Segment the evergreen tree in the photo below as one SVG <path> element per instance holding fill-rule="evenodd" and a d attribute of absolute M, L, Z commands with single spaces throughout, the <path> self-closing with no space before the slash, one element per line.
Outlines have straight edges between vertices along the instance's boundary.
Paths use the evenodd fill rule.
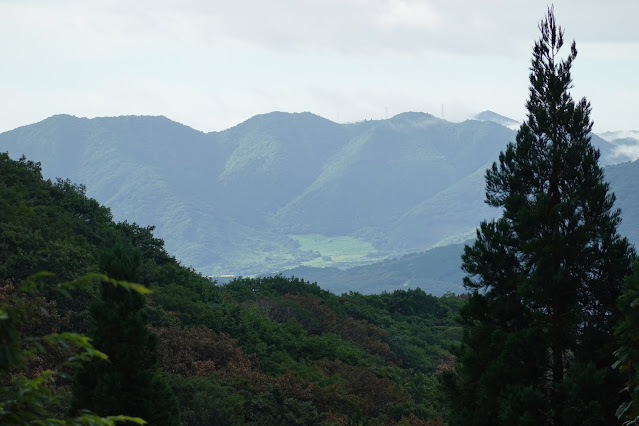
<path fill-rule="evenodd" d="M 462 267 L 469 275 L 463 282 L 472 295 L 460 314 L 466 331 L 458 355 L 461 362 L 458 379 L 453 384 L 456 424 L 612 424 L 618 401 L 619 381 L 611 368 L 615 346 L 613 330 L 618 318 L 615 306 L 624 277 L 628 272 L 634 252 L 627 240 L 617 234 L 621 212 L 613 209 L 614 199 L 598 163 L 599 153 L 590 143 L 591 107 L 585 98 L 576 103 L 568 92 L 572 86 L 570 70 L 577 53 L 574 41 L 565 60 L 558 56 L 564 42 L 563 31 L 555 22 L 552 7 L 539 26 L 542 35 L 533 48 L 527 118 L 518 131 L 515 143 L 510 143 L 486 174 L 486 203 L 504 210 L 498 220 L 481 223 L 475 243 L 465 248 Z"/>
<path fill-rule="evenodd" d="M 615 365 L 624 376 L 626 380 L 623 392 L 628 400 L 622 403 L 619 407 L 616 414 L 619 419 L 624 421 L 623 425 L 639 425 L 639 419 L 639 261 L 635 261 L 632 273 L 625 280 L 623 293 L 619 300 L 619 309 L 624 316 L 617 330 L 622 345 L 616 352 L 617 361 Z"/>
<path fill-rule="evenodd" d="M 146 318 L 144 309 L 147 300 L 141 295 L 123 288 L 104 284 L 101 289 L 101 297 L 92 303 L 90 310 L 94 323 L 90 335 L 93 339 L 94 346 L 108 354 L 109 361 L 93 362 L 80 369 L 76 375 L 73 390 L 72 410 L 80 408 L 87 408 L 96 413 L 120 413 L 137 416 L 147 420 L 150 424 L 169 425 L 179 424 L 177 401 L 167 385 L 160 378 L 156 358 L 157 337 L 146 328 Z M 100 258 L 101 267 L 110 277 L 120 281 L 132 282 L 137 281 L 140 262 L 140 252 L 117 242 L 113 249 L 103 252 Z"/>

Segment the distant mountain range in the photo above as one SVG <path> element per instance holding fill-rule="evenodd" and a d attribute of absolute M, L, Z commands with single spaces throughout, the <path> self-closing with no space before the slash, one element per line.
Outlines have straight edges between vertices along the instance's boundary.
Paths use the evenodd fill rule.
<path fill-rule="evenodd" d="M 621 131 L 610 131 L 599 133 L 597 135 L 605 140 L 610 142 L 614 142 L 619 140 L 630 139 L 635 141 L 639 143 L 639 130 L 623 130 Z"/>
<path fill-rule="evenodd" d="M 460 267 L 464 244 L 453 244 L 431 249 L 424 252 L 408 254 L 399 258 L 387 259 L 373 264 L 341 269 L 334 267 L 321 268 L 302 266 L 282 272 L 283 275 L 291 277 L 301 277 L 309 281 L 320 283 L 323 288 L 338 294 L 355 291 L 365 294 L 373 294 L 398 289 L 421 288 L 436 296 L 440 296 L 450 291 L 457 294 L 465 292 L 462 282 L 464 274 Z"/>
<path fill-rule="evenodd" d="M 0 148 L 16 158 L 24 154 L 30 159 L 41 162 L 45 178 L 63 177 L 87 186 L 87 194 L 111 208 L 116 219 L 157 226 L 156 234 L 165 240 L 167 249 L 183 262 L 208 275 L 253 275 L 304 266 L 353 267 L 465 240 L 471 236 L 479 221 L 499 213 L 483 204 L 484 171 L 516 135 L 508 126 L 518 122 L 488 111 L 477 115 L 477 119 L 455 124 L 424 113 L 403 113 L 388 119 L 340 125 L 310 113 L 291 114 L 277 112 L 259 115 L 223 132 L 203 133 L 163 117 L 132 116 L 88 119 L 62 115 L 0 134 Z M 601 149 L 603 163 L 609 164 L 633 158 L 617 149 L 624 144 L 613 138 L 609 142 L 593 134 L 593 143 Z M 454 274 L 443 280 L 431 278 L 429 286 L 459 279 Z M 415 285 L 416 278 L 398 279 L 398 285 Z M 615 168 L 611 180 L 630 172 Z"/>
<path fill-rule="evenodd" d="M 614 146 L 613 151 L 613 157 L 617 159 L 618 162 L 625 161 L 633 161 L 639 159 L 639 131 L 635 130 L 604 132 L 599 134 L 600 137 L 609 142 Z"/>

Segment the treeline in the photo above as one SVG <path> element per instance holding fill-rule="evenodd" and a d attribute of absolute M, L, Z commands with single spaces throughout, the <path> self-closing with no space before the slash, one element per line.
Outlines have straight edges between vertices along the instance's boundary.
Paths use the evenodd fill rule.
<path fill-rule="evenodd" d="M 9 416 L 26 409 L 10 402 L 20 388 L 20 380 L 34 380 L 49 370 L 65 373 L 37 386 L 48 391 L 29 400 L 51 419 L 65 419 L 73 424 L 87 409 L 102 417 L 121 414 L 144 418 L 152 424 L 441 424 L 448 413 L 440 378 L 442 372 L 455 367 L 449 349 L 462 335 L 455 318 L 464 301 L 452 294 L 437 299 L 419 289 L 365 296 L 355 292 L 338 296 L 302 279 L 280 277 L 236 280 L 222 287 L 179 263 L 164 250 L 162 241 L 153 236 L 153 228 L 127 223 L 114 223 L 109 210 L 85 196 L 83 187 L 64 180 L 43 181 L 39 164 L 21 158 L 18 162 L 0 154 L 0 300 L 3 312 L 22 310 L 22 318 L 13 322 L 22 337 L 18 344 L 25 352 L 25 362 L 3 364 L 0 423 L 10 423 Z M 70 332 L 91 336 L 96 349 L 110 357 L 108 362 L 97 359 L 72 367 L 65 363 L 78 350 L 71 344 L 56 344 L 27 349 L 39 337 Z M 152 291 L 147 297 L 86 273 L 105 273 L 118 283 L 137 282 Z M 66 294 L 58 284 L 84 276 L 84 285 Z M 40 270 L 53 273 L 39 278 L 29 293 L 20 290 Z"/>

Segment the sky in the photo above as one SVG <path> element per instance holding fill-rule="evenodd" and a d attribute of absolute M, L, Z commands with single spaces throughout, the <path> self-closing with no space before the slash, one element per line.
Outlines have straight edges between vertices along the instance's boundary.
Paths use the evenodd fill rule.
<path fill-rule="evenodd" d="M 387 118 L 405 111 L 423 111 L 451 121 L 461 121 L 488 109 L 517 120 L 524 120 L 532 44 L 539 38 L 538 24 L 547 11 L 547 1 L 531 0 L 140 0 L 134 1 L 0 0 L 0 132 L 43 120 L 51 115 L 64 113 L 82 117 L 135 115 L 162 115 L 202 131 L 220 131 L 256 115 L 273 111 L 299 112 L 309 111 L 338 123 Z M 579 53 L 572 70 L 574 98 L 586 97 L 592 103 L 595 132 L 639 129 L 638 101 L 639 97 L 639 0 L 555 0 L 555 19 L 564 27 L 566 40 L 576 40 Z"/>

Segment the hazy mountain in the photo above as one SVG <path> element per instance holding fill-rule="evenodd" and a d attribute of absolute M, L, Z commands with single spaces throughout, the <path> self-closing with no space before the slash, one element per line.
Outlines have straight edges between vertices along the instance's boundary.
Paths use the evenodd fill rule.
<path fill-rule="evenodd" d="M 185 263 L 207 274 L 258 274 L 302 265 L 350 267 L 445 243 L 466 240 L 480 220 L 498 214 L 483 204 L 484 171 L 514 137 L 516 132 L 490 120 L 453 123 L 422 113 L 404 113 L 389 119 L 340 125 L 310 113 L 291 114 L 276 112 L 256 116 L 223 132 L 204 133 L 162 117 L 121 117 L 88 119 L 62 115 L 0 134 L 0 148 L 16 158 L 24 154 L 30 159 L 41 162 L 46 178 L 63 177 L 86 185 L 88 195 L 111 207 L 116 219 L 157 226 L 157 235 L 166 240 L 167 249 Z M 605 162 L 615 146 L 593 135 L 593 142 L 601 147 Z"/>
<path fill-rule="evenodd" d="M 606 180 L 610 183 L 611 189 L 615 194 L 616 198 L 615 207 L 621 208 L 623 220 L 619 228 L 621 235 L 628 237 L 630 241 L 636 245 L 639 245 L 639 192 L 638 188 L 639 182 L 639 160 L 637 161 L 608 166 L 605 169 Z"/>
<path fill-rule="evenodd" d="M 285 276 L 295 276 L 322 283 L 324 287 L 338 293 L 351 290 L 366 293 L 375 293 L 416 286 L 427 289 L 434 295 L 440 295 L 448 291 L 463 292 L 462 280 L 464 276 L 461 266 L 461 260 L 464 244 L 451 244 L 445 246 L 367 265 L 347 269 L 298 267 L 284 272 Z M 619 228 L 620 235 L 627 237 L 635 244 L 639 243 L 639 193 L 636 186 L 639 181 L 639 161 L 606 166 L 605 171 L 606 179 L 611 185 L 611 189 L 616 195 L 615 207 L 622 209 L 622 222 Z M 468 177 L 465 184 L 459 183 L 453 187 L 468 185 L 470 191 L 457 199 L 464 200 L 472 198 L 474 205 L 466 207 L 484 209 L 481 215 L 488 217 L 496 216 L 496 209 L 491 209 L 483 203 L 483 197 L 469 197 L 473 190 L 480 191 L 477 181 Z M 447 200 L 443 200 L 439 207 L 443 212 L 449 211 L 452 216 L 470 214 L 468 210 L 446 203 L 456 197 L 451 197 Z M 437 203 L 424 203 L 424 217 L 438 217 L 431 208 L 437 208 Z M 461 241 L 473 239 L 475 235 L 473 231 L 460 236 Z M 404 237 L 410 240 L 410 233 L 406 232 Z M 480 179 L 483 186 L 483 171 Z"/>
<path fill-rule="evenodd" d="M 522 123 L 507 117 L 501 115 L 489 110 L 485 110 L 473 116 L 473 119 L 481 121 L 491 121 L 513 130 L 517 130 Z"/>
<path fill-rule="evenodd" d="M 603 132 L 599 134 L 599 136 L 609 142 L 613 146 L 612 153 L 611 153 L 616 163 L 628 161 L 636 161 L 639 157 L 639 131 L 633 130 L 626 131 Z"/>
<path fill-rule="evenodd" d="M 392 291 L 399 288 L 422 287 L 437 296 L 449 291 L 460 293 L 464 291 L 462 283 L 464 274 L 460 267 L 464 244 L 451 244 L 418 253 L 408 254 L 399 258 L 386 260 L 368 265 L 344 269 L 300 267 L 282 272 L 286 276 L 295 276 L 322 283 L 323 287 L 337 293 L 352 291 L 358 291 L 365 294 Z M 621 209 L 623 218 L 619 231 L 622 236 L 626 236 L 635 244 L 639 243 L 639 193 L 636 186 L 639 181 L 639 161 L 607 166 L 605 170 L 606 180 L 610 182 L 612 191 L 616 194 L 616 207 Z M 460 197 L 444 197 L 439 204 L 433 200 L 424 203 L 420 208 L 407 212 L 407 217 L 419 211 L 424 217 L 414 220 L 416 224 L 413 229 L 418 229 L 421 220 L 428 222 L 428 217 L 439 217 L 435 211 L 448 212 L 453 216 L 450 221 L 461 215 L 471 215 L 469 208 L 483 209 L 481 215 L 488 217 L 496 216 L 498 212 L 483 204 L 483 197 L 471 197 L 472 191 L 483 192 L 483 169 L 459 182 L 444 193 L 454 191 L 455 186 L 469 189 Z M 461 206 L 450 205 L 450 201 L 473 199 L 473 205 Z M 474 230 L 459 237 L 465 241 L 474 238 Z M 408 225 L 403 237 L 410 241 L 411 236 Z M 482 177 L 478 180 L 474 179 L 478 174 Z"/>
<path fill-rule="evenodd" d="M 635 160 L 639 155 L 635 155 L 639 150 L 630 151 L 626 149 L 619 149 L 612 140 L 624 137 L 636 137 L 639 143 L 639 132 L 635 131 L 619 131 L 617 132 L 606 132 L 598 135 L 593 133 L 591 136 L 593 145 L 599 149 L 601 153 L 601 162 L 603 165 L 614 164 L 621 162 Z M 522 123 L 489 110 L 485 110 L 473 116 L 474 120 L 493 122 L 516 131 L 517 131 Z"/>
<path fill-rule="evenodd" d="M 387 120 L 361 123 L 349 126 L 355 134 L 324 166 L 322 171 L 310 185 L 293 200 L 277 210 L 272 220 L 287 232 L 296 233 L 354 234 L 366 229 L 385 229 L 411 209 L 444 190 L 475 171 L 491 158 L 495 158 L 513 135 L 509 129 L 489 122 L 467 121 L 463 123 L 451 123 L 423 113 L 404 113 Z"/>
<path fill-rule="evenodd" d="M 501 212 L 484 204 L 485 182 L 485 170 L 491 163 L 485 165 L 412 208 L 408 210 L 396 221 L 392 225 L 388 231 L 390 238 L 408 249 L 416 249 L 420 247 L 431 246 L 442 240 L 460 235 L 466 235 L 460 239 L 467 240 L 469 231 L 474 237 L 474 230 L 482 219 L 489 219 L 497 216 Z"/>
<path fill-rule="evenodd" d="M 85 119 L 62 115 L 0 135 L 0 148 L 17 157 L 23 154 L 42 163 L 45 177 L 62 177 L 86 184 L 88 195 L 111 207 L 116 219 L 127 219 L 145 225 L 156 225 L 159 236 L 165 239 L 169 250 L 185 263 L 209 272 L 222 273 L 229 269 L 244 272 L 262 269 L 270 260 L 270 253 L 283 253 L 281 266 L 308 259 L 298 248 L 295 242 L 258 224 L 259 215 L 249 213 L 263 210 L 265 205 L 272 202 L 259 187 L 248 191 L 246 181 L 256 181 L 270 173 L 271 198 L 277 199 L 284 185 L 277 185 L 286 179 L 277 176 L 294 169 L 279 157 L 272 170 L 256 169 L 242 177 L 236 171 L 242 167 L 251 167 L 250 159 L 242 158 L 242 150 L 251 140 L 254 133 L 261 133 L 264 141 L 269 137 L 269 126 L 277 122 L 278 114 L 272 114 L 273 120 L 265 126 L 258 117 L 220 134 L 205 134 L 162 117 L 128 117 Z M 289 155 L 295 155 L 295 149 L 285 147 Z M 232 137 L 239 129 L 242 137 Z M 264 154 L 253 149 L 253 156 Z M 256 160 L 265 163 L 264 157 Z M 249 131 L 241 132 L 248 125 Z"/>
<path fill-rule="evenodd" d="M 367 265 L 344 269 L 332 268 L 316 268 L 304 266 L 285 271 L 281 274 L 288 276 L 302 277 L 307 280 L 320 283 L 322 287 L 338 294 L 350 291 L 357 291 L 363 294 L 371 294 L 417 287 L 425 289 L 433 295 L 440 296 L 447 292 L 464 293 L 462 282 L 464 274 L 461 268 L 461 260 L 464 244 L 455 244 L 442 247 L 434 248 L 424 252 L 408 254 L 398 258 L 386 260 Z"/>
<path fill-rule="evenodd" d="M 630 139 L 635 140 L 639 142 L 639 130 L 622 130 L 620 131 L 609 131 L 598 133 L 598 136 L 609 142 L 613 142 L 620 139 Z"/>

